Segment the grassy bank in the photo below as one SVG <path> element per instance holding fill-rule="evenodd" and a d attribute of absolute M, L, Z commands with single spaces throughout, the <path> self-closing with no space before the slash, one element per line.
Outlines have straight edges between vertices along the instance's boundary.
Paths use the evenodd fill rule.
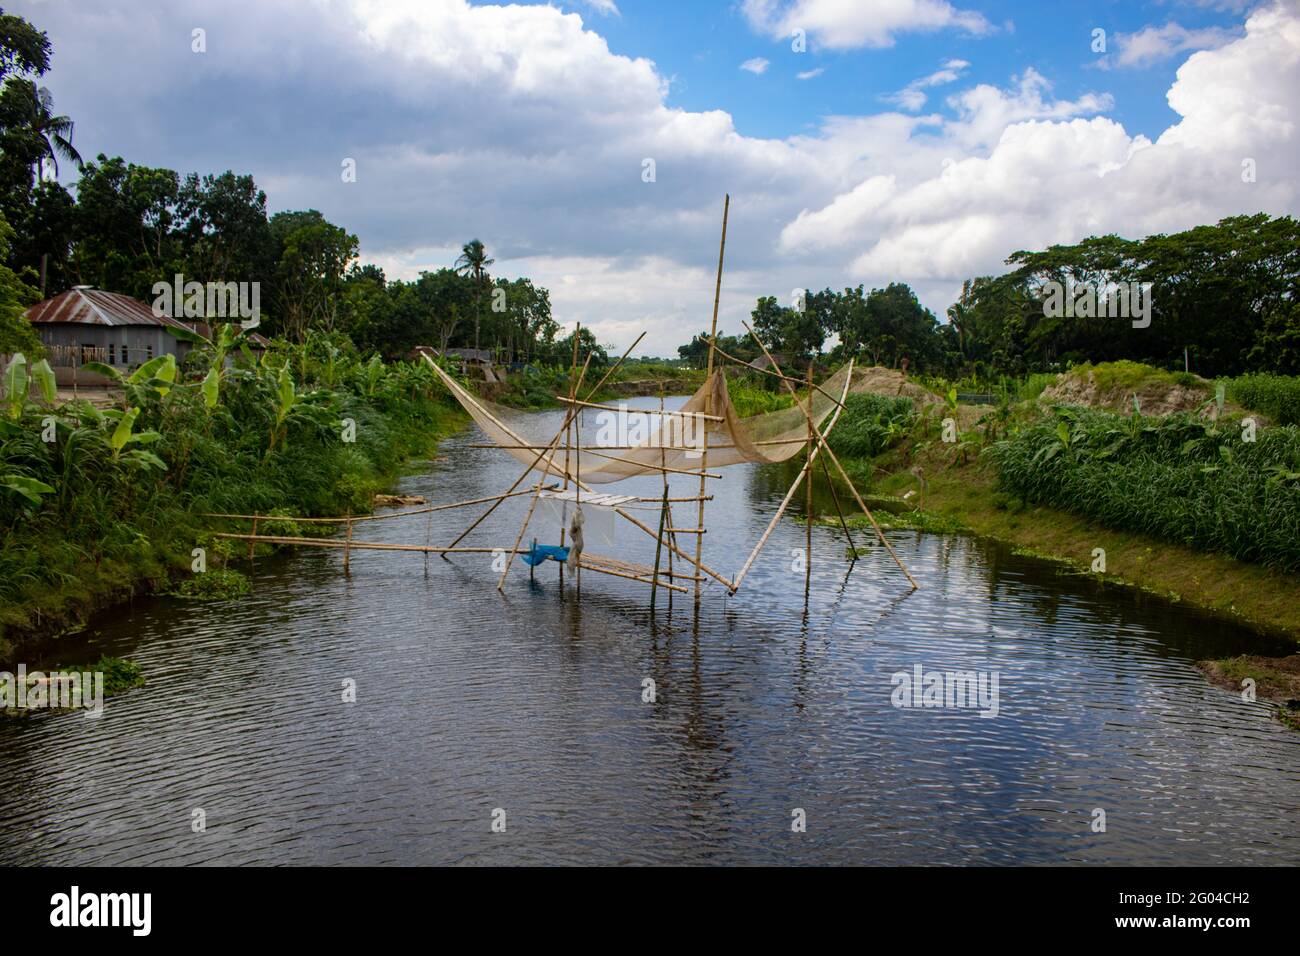
<path fill-rule="evenodd" d="M 1093 574 L 1094 548 L 1105 549 L 1106 573 L 1099 576 L 1115 584 L 1135 587 L 1265 631 L 1300 641 L 1300 578 L 1288 573 L 1130 531 L 1107 527 L 1092 519 L 1057 508 L 1023 503 L 999 490 L 997 473 L 990 461 L 971 456 L 965 465 L 952 462 L 943 450 L 931 448 L 910 456 L 896 449 L 867 462 L 854 461 L 854 479 L 873 474 L 872 492 L 898 500 L 911 493 L 896 515 L 882 509 L 876 515 L 882 526 L 911 527 L 938 532 L 962 532 L 994 538 L 1035 554 L 1064 562 L 1074 571 Z M 922 499 L 922 485 L 913 469 L 920 468 L 925 482 L 922 510 L 915 510 Z M 850 520 L 866 525 L 866 518 Z"/>
<path fill-rule="evenodd" d="M 1187 413 L 1166 416 L 1122 415 L 1042 401 L 1037 387 L 1020 392 L 1028 397 L 980 409 L 957 405 L 953 391 L 945 406 L 918 411 L 907 400 L 868 394 L 852 396 L 830 442 L 859 487 L 870 490 L 881 526 L 986 536 L 1059 564 L 1063 573 L 1091 575 L 1111 585 L 1136 588 L 1272 635 L 1300 642 L 1300 459 L 1300 428 L 1277 425 L 1263 427 L 1249 440 L 1243 412 L 1225 408 L 1223 391 L 1207 399 L 1203 417 Z M 1200 662 L 1203 670 L 1221 683 L 1255 677 L 1261 697 L 1285 703 L 1295 684 L 1277 675 L 1295 670 L 1267 657 Z M 1260 405 L 1293 387 L 1295 381 L 1271 377 L 1263 398 L 1240 391 L 1241 406 Z M 1098 566 L 1098 548 L 1104 553 L 1104 571 Z M 863 516 L 849 522 L 866 527 Z M 1185 387 L 1171 376 L 1171 387 Z"/>
<path fill-rule="evenodd" d="M 0 660 L 9 660 L 31 643 L 81 627 L 91 613 L 136 595 L 180 588 L 197 597 L 239 593 L 238 572 L 226 567 L 230 548 L 211 535 L 216 525 L 209 513 L 325 515 L 365 513 L 408 458 L 433 455 L 439 440 L 466 420 L 427 367 L 414 363 L 387 363 L 358 356 L 345 339 L 314 335 L 305 346 L 278 345 L 259 357 L 228 329 L 220 341 L 198 344 L 181 370 L 170 356 L 152 360 L 122 382 L 120 406 L 103 411 L 84 401 L 56 405 L 45 369 L 15 363 L 10 370 L 0 434 Z M 213 570 L 212 587 L 196 585 L 196 561 Z M 25 377 L 36 382 L 41 399 L 32 401 Z"/>

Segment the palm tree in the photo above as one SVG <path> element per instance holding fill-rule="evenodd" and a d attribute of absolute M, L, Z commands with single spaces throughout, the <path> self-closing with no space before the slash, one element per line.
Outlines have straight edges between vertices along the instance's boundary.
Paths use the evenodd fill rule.
<path fill-rule="evenodd" d="M 476 353 L 479 349 L 480 309 L 480 292 L 487 276 L 486 267 L 494 264 L 494 259 L 487 257 L 485 245 L 476 237 L 462 247 L 462 254 L 454 263 L 456 271 L 462 275 L 471 276 L 475 283 L 475 333 L 474 346 Z"/>
<path fill-rule="evenodd" d="M 41 166 L 47 156 L 53 164 L 55 176 L 58 174 L 58 156 L 74 162 L 79 168 L 83 165 L 81 156 L 72 144 L 74 124 L 70 117 L 53 114 L 53 100 L 50 91 L 43 86 L 36 90 L 30 127 L 34 142 L 38 145 L 40 159 L 37 163 L 37 181 L 43 181 Z"/>

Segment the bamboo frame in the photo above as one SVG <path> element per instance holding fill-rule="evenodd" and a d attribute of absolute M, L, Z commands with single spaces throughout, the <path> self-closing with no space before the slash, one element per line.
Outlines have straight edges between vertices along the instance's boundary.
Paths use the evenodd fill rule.
<path fill-rule="evenodd" d="M 692 593 L 676 581 L 692 581 L 697 614 L 703 585 L 710 577 L 736 593 L 805 480 L 806 545 L 805 610 L 811 587 L 812 526 L 816 519 L 812 477 L 817 460 L 828 481 L 840 523 L 857 560 L 858 555 L 826 459 L 830 459 L 884 545 L 915 590 L 919 587 L 902 563 L 826 440 L 841 416 L 853 378 L 854 360 L 850 359 L 839 399 L 814 382 L 811 363 L 804 383 L 786 374 L 749 323 L 743 323 L 770 363 L 770 367 L 756 369 L 717 347 L 717 330 L 730 198 L 727 194 L 724 203 L 704 387 L 701 392 L 703 411 L 666 410 L 661 386 L 659 409 L 631 408 L 590 401 L 647 335 L 644 331 L 581 399 L 593 355 L 589 354 L 579 370 L 577 361 L 580 325 L 575 326 L 569 395 L 556 397 L 567 408 L 562 421 L 548 445 L 528 444 L 483 403 L 424 355 L 451 392 L 484 424 L 517 444 L 475 443 L 469 446 L 534 451 L 531 462 L 503 494 L 377 515 L 336 518 L 289 518 L 285 520 L 346 525 L 346 537 L 328 539 L 258 534 L 259 523 L 279 516 L 214 514 L 209 517 L 253 520 L 252 534 L 219 533 L 217 537 L 249 541 L 250 554 L 257 542 L 343 549 L 343 570 L 348 574 L 352 549 L 447 554 L 506 553 L 508 557 L 496 583 L 503 591 L 515 555 L 529 553 L 522 546 L 543 491 L 574 485 L 572 499 L 580 508 L 583 493 L 596 494 L 589 483 L 582 480 L 582 454 L 638 466 L 638 471 L 658 472 L 664 483 L 661 497 L 608 497 L 610 509 L 656 541 L 653 568 L 598 554 L 574 553 L 577 597 L 581 597 L 582 569 L 650 584 L 652 614 L 660 587 L 668 593 L 670 615 L 673 593 Z M 732 361 L 781 381 L 807 420 L 804 437 L 753 441 L 753 445 L 805 447 L 806 460 L 750 554 L 732 580 L 704 564 L 705 504 L 715 496 L 707 493 L 707 479 L 721 479 L 724 475 L 708 471 L 709 449 L 736 448 L 741 434 L 731 435 L 729 444 L 710 444 L 707 422 L 728 423 L 730 415 L 716 415 L 714 392 L 726 382 L 714 381 L 723 361 Z M 604 446 L 582 444 L 582 413 L 585 408 L 692 419 L 705 429 L 698 470 L 666 466 L 666 451 L 683 451 L 686 446 L 659 444 Z M 486 503 L 490 505 L 447 546 L 421 545 L 355 541 L 355 524 Z M 527 496 L 531 499 L 512 548 L 472 547 L 460 543 L 509 498 Z M 660 505 L 657 532 L 619 505 L 630 501 Z M 700 487 L 697 495 L 670 496 L 669 474 L 698 476 Z M 671 503 L 697 503 L 695 527 L 678 526 L 673 519 Z M 827 397 L 835 408 L 823 430 L 813 415 L 814 393 Z M 658 465 L 607 453 L 616 450 L 661 451 Z M 677 535 L 695 534 L 694 558 L 679 546 Z M 542 472 L 542 479 L 518 491 L 533 470 Z M 688 562 L 687 574 L 673 569 L 674 555 Z M 801 400 L 795 384 L 807 385 L 807 402 Z M 561 528 L 560 541 L 563 546 L 568 529 Z M 565 562 L 559 562 L 562 588 Z M 564 464 L 557 461 L 563 443 Z M 547 475 L 560 479 L 548 484 Z"/>
<path fill-rule="evenodd" d="M 561 396 L 556 396 L 557 400 L 563 403 L 588 408 L 611 411 L 622 413 L 630 413 L 684 417 L 692 417 L 717 422 L 726 421 L 723 417 L 697 412 L 687 412 L 676 410 L 665 411 L 661 410 L 633 408 L 622 408 L 605 404 L 578 400 Z"/>
<path fill-rule="evenodd" d="M 810 390 L 808 406 L 805 410 L 813 436 L 817 438 L 819 450 L 824 448 L 837 470 L 848 486 L 857 503 L 872 525 L 879 539 L 914 589 L 919 589 L 919 586 L 903 564 L 883 533 L 870 510 L 865 504 L 852 481 L 825 439 L 825 433 L 816 428 L 811 416 L 811 392 Z M 760 346 L 775 368 L 779 366 L 755 331 L 746 323 L 741 322 Z M 844 396 L 847 397 L 847 389 L 852 380 L 852 369 L 853 361 L 851 358 L 849 372 L 846 379 Z M 798 404 L 798 398 L 787 381 L 786 385 Z M 841 408 L 836 411 L 836 419 L 843 407 L 841 402 Z"/>
<path fill-rule="evenodd" d="M 729 193 L 724 198 L 724 205 L 710 334 L 710 344 L 707 362 L 706 379 L 706 387 L 710 390 L 705 393 L 704 409 L 706 413 L 712 413 L 712 378 L 714 371 L 718 316 L 725 250 L 726 234 L 729 211 Z M 703 448 L 701 453 L 699 494 L 701 498 L 705 495 L 708 452 L 708 433 L 706 428 L 704 434 Z M 703 536 L 696 536 L 695 562 L 697 573 L 702 567 L 702 558 Z M 701 500 L 698 506 L 698 526 L 703 527 L 705 523 L 705 502 Z M 701 597 L 701 581 L 695 584 L 694 601 L 697 608 Z"/>

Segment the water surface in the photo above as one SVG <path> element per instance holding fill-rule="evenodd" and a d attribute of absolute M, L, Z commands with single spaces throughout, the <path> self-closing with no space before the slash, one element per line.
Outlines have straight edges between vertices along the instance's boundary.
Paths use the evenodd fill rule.
<path fill-rule="evenodd" d="M 1266 646 L 1246 631 L 1143 596 L 1110 590 L 974 539 L 896 531 L 890 539 L 922 587 L 913 594 L 884 550 L 858 534 L 863 557 L 850 567 L 838 529 L 816 526 L 808 607 L 793 551 L 804 546 L 804 525 L 788 516 L 735 596 L 708 585 L 698 618 L 681 595 L 649 615 L 648 586 L 584 572 L 580 603 L 550 563 L 530 578 L 519 562 L 501 594 L 489 554 L 435 559 L 407 553 L 356 552 L 344 577 L 340 552 L 306 551 L 259 562 L 250 599 L 208 604 L 152 599 L 114 613 L 60 652 L 71 662 L 117 653 L 142 663 L 149 685 L 109 701 L 101 721 L 70 713 L 0 721 L 0 864 L 528 863 L 1293 864 L 1300 860 L 1300 737 L 1273 721 L 1269 708 L 1208 684 L 1191 662 Z M 705 561 L 733 576 L 789 484 L 789 468 L 728 468 L 708 509 Z M 400 486 L 442 503 L 498 493 L 521 469 L 499 452 L 466 447 L 483 437 L 471 430 L 446 442 L 441 458 Z M 919 664 L 927 670 L 999 673 L 999 713 L 893 707 L 891 675 Z M 479 508 L 377 523 L 357 536 L 413 543 L 450 541 Z M 528 499 L 512 499 L 464 543 L 506 547 L 514 541 Z M 623 525 L 615 551 L 627 560 L 653 561 L 653 539 Z M 650 477 L 618 487 L 657 497 L 663 483 Z M 673 495 L 695 494 L 696 479 L 674 478 Z M 506 833 L 490 832 L 496 808 L 505 810 Z M 790 831 L 795 809 L 806 814 L 807 832 Z M 356 704 L 340 700 L 347 680 L 356 681 Z M 192 832 L 194 810 L 205 811 L 206 832 Z M 1094 810 L 1106 811 L 1106 832 L 1093 832 Z M 655 681 L 655 702 L 642 701 L 645 679 Z"/>

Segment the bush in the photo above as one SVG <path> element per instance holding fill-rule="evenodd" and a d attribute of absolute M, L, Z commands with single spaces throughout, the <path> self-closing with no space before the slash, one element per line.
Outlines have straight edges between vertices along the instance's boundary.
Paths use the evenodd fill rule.
<path fill-rule="evenodd" d="M 1246 409 L 1264 414 L 1279 424 L 1292 425 L 1300 424 L 1300 376 L 1289 376 L 1260 373 L 1246 375 L 1226 380 L 1227 394 L 1232 401 Z"/>
<path fill-rule="evenodd" d="M 883 452 L 904 436 L 917 415 L 911 399 L 903 397 L 894 398 L 868 393 L 859 393 L 847 396 L 844 409 L 828 441 L 836 455 L 863 458 L 873 457 Z"/>
<path fill-rule="evenodd" d="M 1288 570 L 1300 570 L 1300 429 L 1293 427 L 1261 428 L 1255 442 L 1242 442 L 1239 429 L 1205 422 L 1188 415 L 1161 418 L 1127 417 L 1063 407 L 1052 420 L 1032 426 L 990 447 L 1003 489 L 1031 502 L 1068 509 L 1106 524 Z"/>

